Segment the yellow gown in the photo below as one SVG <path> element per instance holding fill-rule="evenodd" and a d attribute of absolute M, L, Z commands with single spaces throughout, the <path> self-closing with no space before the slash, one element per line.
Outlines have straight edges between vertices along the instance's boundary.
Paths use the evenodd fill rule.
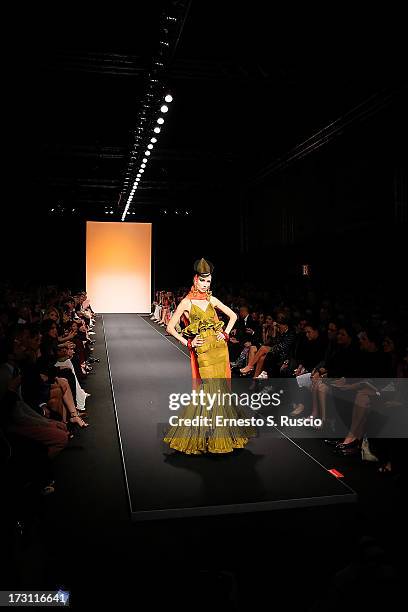
<path fill-rule="evenodd" d="M 238 448 L 243 448 L 248 442 L 249 438 L 256 435 L 255 427 L 238 424 L 229 424 L 230 419 L 249 419 L 247 415 L 242 408 L 232 401 L 215 401 L 210 410 L 205 400 L 196 403 L 191 403 L 183 408 L 182 412 L 178 415 L 179 419 L 193 419 L 199 416 L 200 424 L 196 425 L 174 425 L 165 433 L 164 441 L 172 448 L 187 454 L 218 453 L 229 453 Z M 230 383 L 229 354 L 225 340 L 217 340 L 216 334 L 224 325 L 223 321 L 219 321 L 214 307 L 211 303 L 203 301 L 207 306 L 205 311 L 200 307 L 192 303 L 190 314 L 190 324 L 181 332 L 187 337 L 191 338 L 199 334 L 204 341 L 202 345 L 195 348 L 196 358 L 199 375 L 199 384 L 195 386 L 197 393 L 201 391 L 212 394 L 231 394 Z M 226 420 L 227 424 L 217 425 L 216 416 Z M 195 358 L 193 356 L 192 363 L 194 378 L 194 364 Z M 207 416 L 207 422 L 203 421 Z"/>

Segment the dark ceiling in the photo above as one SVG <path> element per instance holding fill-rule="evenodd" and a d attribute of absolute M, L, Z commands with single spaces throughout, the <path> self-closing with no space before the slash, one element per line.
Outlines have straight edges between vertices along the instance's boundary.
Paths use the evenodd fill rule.
<path fill-rule="evenodd" d="M 29 205 L 45 213 L 62 211 L 90 219 L 105 218 L 105 211 L 114 211 L 109 220 L 120 219 L 126 197 L 124 186 L 138 125 L 148 125 L 148 130 L 140 133 L 146 145 L 157 114 L 159 100 L 169 90 L 174 98 L 129 212 L 177 206 L 190 210 L 221 189 L 260 182 L 278 166 L 325 144 L 331 137 L 382 108 L 400 90 L 404 76 L 402 66 L 402 43 L 396 35 L 390 45 L 376 29 L 361 29 L 361 22 L 344 15 L 342 20 L 336 15 L 337 34 L 331 17 L 324 27 L 317 25 L 312 16 L 271 14 L 268 5 L 247 4 L 240 9 L 233 3 L 186 1 L 140 3 L 135 16 L 102 14 L 83 23 L 79 16 L 59 17 L 48 27 L 36 27 L 20 46 L 25 60 L 19 73 L 26 86 L 24 136 L 32 153 L 29 170 Z M 168 48 L 160 55 L 166 16 L 176 18 L 167 22 Z M 164 64 L 153 74 L 154 60 Z M 159 82 L 149 89 L 153 77 Z M 135 164 L 141 157 L 135 150 Z M 151 100 L 153 107 L 142 105 Z M 145 122 L 140 119 L 144 109 Z"/>

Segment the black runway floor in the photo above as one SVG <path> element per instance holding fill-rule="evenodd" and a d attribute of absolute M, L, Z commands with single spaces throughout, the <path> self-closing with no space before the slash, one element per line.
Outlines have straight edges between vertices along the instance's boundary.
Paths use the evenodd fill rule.
<path fill-rule="evenodd" d="M 145 520 L 297 508 L 352 503 L 357 500 L 357 495 L 344 481 L 333 476 L 326 468 L 294 441 L 273 428 L 270 432 L 261 432 L 244 449 L 225 455 L 187 456 L 173 451 L 161 441 L 170 414 L 168 396 L 179 389 L 191 387 L 191 374 L 188 353 L 172 338 L 168 338 L 149 318 L 134 314 L 105 314 L 103 321 L 112 388 L 131 515 L 133 520 Z"/>

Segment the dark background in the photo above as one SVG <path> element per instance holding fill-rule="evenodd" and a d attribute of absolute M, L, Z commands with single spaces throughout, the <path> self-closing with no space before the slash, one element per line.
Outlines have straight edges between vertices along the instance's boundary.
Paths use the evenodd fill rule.
<path fill-rule="evenodd" d="M 85 220 L 120 221 L 125 197 L 124 183 L 139 126 L 149 126 L 142 138 L 150 137 L 161 94 L 171 92 L 174 99 L 126 219 L 154 222 L 154 282 L 156 289 L 190 284 L 193 260 L 204 255 L 216 264 L 215 284 L 251 282 L 262 287 L 301 278 L 301 263 L 311 263 L 313 280 L 342 292 L 386 291 L 397 300 L 405 271 L 404 242 L 407 228 L 406 125 L 406 69 L 401 31 L 402 17 L 395 12 L 323 14 L 269 11 L 261 2 L 238 8 L 234 2 L 158 2 L 138 7 L 134 15 L 116 11 L 77 14 L 73 9 L 62 14 L 28 15 L 10 46 L 13 86 L 11 91 L 13 139 L 11 152 L 12 194 L 3 210 L 3 278 L 57 283 L 79 288 L 85 284 Z M 176 21 L 163 32 L 163 18 L 173 15 Z M 169 49 L 161 55 L 163 34 L 168 37 Z M 154 93 L 150 108 L 143 106 L 148 91 Z M 149 90 L 152 77 L 157 77 L 158 89 Z"/>

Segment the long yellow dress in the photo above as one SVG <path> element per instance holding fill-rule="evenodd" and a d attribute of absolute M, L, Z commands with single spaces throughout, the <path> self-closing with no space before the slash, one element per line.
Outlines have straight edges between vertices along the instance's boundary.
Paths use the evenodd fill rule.
<path fill-rule="evenodd" d="M 180 424 L 172 426 L 165 435 L 164 440 L 170 447 L 186 454 L 219 453 L 229 453 L 238 448 L 242 448 L 248 443 L 248 439 L 256 435 L 256 429 L 249 425 L 229 424 L 229 419 L 249 419 L 244 410 L 233 401 L 222 400 L 216 402 L 208 409 L 209 404 L 206 400 L 190 404 L 183 408 L 182 412 L 178 415 L 179 419 L 193 419 L 199 416 L 200 424 L 196 425 L 190 425 Z M 197 393 L 201 392 L 212 394 L 221 394 L 215 396 L 229 398 L 231 393 L 230 384 L 229 355 L 226 340 L 217 340 L 216 334 L 224 325 L 223 321 L 219 321 L 214 306 L 209 302 L 202 301 L 208 306 L 205 311 L 200 307 L 192 303 L 190 314 L 190 324 L 181 332 L 187 337 L 191 338 L 199 334 L 205 343 L 195 349 L 200 381 L 196 388 Z M 226 420 L 228 424 L 216 425 L 217 417 L 222 417 L 222 421 Z M 208 422 L 203 422 L 206 416 Z"/>

